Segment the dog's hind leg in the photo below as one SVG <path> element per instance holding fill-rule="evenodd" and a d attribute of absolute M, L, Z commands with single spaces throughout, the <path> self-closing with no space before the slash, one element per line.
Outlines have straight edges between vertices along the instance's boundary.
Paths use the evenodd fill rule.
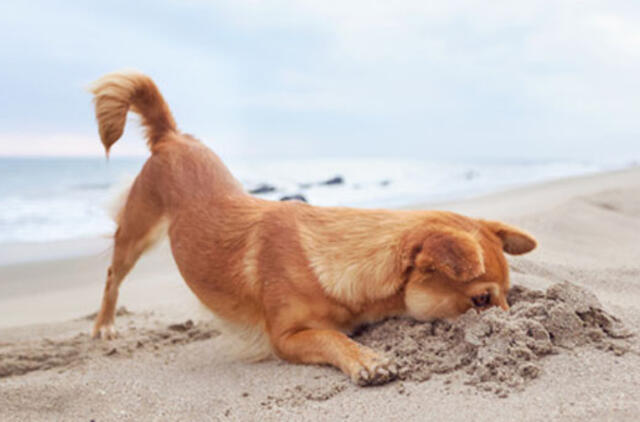
<path fill-rule="evenodd" d="M 101 308 L 96 318 L 92 332 L 92 337 L 108 339 L 114 338 L 116 334 L 114 327 L 115 310 L 120 284 L 142 254 L 158 240 L 164 232 L 163 215 L 162 208 L 150 189 L 145 186 L 143 174 L 141 174 L 135 182 L 127 199 L 125 206 L 118 216 L 118 228 L 115 234 L 114 250 L 111 264 L 107 273 L 107 278 L 102 300 Z"/>

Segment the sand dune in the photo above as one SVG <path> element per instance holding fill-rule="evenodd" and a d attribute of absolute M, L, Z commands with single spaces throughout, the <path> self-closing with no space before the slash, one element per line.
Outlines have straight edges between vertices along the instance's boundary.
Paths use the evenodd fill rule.
<path fill-rule="evenodd" d="M 532 231 L 541 243 L 537 252 L 510 259 L 513 285 L 511 312 L 469 313 L 456 321 L 421 324 L 396 319 L 362 330 L 360 340 L 392 355 L 403 365 L 402 379 L 381 387 L 361 388 L 351 385 L 338 370 L 326 367 L 293 365 L 275 360 L 256 363 L 230 362 L 223 358 L 227 342 L 206 318 L 179 277 L 165 244 L 142 259 L 122 288 L 120 305 L 125 306 L 117 322 L 121 337 L 110 343 L 89 340 L 90 321 L 86 316 L 97 309 L 109 253 L 29 263 L 23 261 L 0 267 L 0 420 L 277 420 L 294 417 L 315 420 L 580 420 L 636 420 L 640 414 L 640 346 L 635 331 L 640 322 L 640 168 L 556 182 L 437 206 L 487 218 L 500 218 Z"/>

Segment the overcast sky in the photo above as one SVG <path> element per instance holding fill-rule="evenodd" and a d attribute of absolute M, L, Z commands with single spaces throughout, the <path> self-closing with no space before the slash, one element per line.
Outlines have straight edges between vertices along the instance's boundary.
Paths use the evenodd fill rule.
<path fill-rule="evenodd" d="M 461 158 L 518 159 L 640 157 L 640 3 L 624 1 L 369 1 L 352 0 L 292 1 L 11 1 L 0 2 L 0 155 L 102 155 L 89 96 L 82 88 L 101 74 L 122 68 L 136 68 L 155 78 L 183 130 L 196 135 L 225 156 L 385 156 L 452 159 Z M 126 137 L 112 149 L 114 155 L 146 154 L 140 130 L 130 123 Z"/>

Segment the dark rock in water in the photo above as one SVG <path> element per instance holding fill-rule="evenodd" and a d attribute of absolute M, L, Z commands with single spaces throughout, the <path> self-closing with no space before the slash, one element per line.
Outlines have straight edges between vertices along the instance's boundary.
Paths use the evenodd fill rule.
<path fill-rule="evenodd" d="M 318 184 L 322 185 L 333 185 L 344 184 L 344 178 L 341 176 L 337 176 L 335 177 L 320 183 Z"/>
<path fill-rule="evenodd" d="M 266 184 L 262 184 L 257 187 L 248 191 L 251 194 L 261 194 L 268 193 L 276 191 L 276 189 L 274 186 Z"/>
<path fill-rule="evenodd" d="M 280 201 L 300 201 L 306 203 L 308 203 L 307 199 L 302 195 L 300 194 L 293 194 L 295 195 L 290 195 L 284 196 L 280 198 Z"/>
<path fill-rule="evenodd" d="M 316 182 L 311 182 L 299 183 L 298 185 L 300 189 L 308 189 L 314 187 L 312 186 L 334 185 L 344 184 L 345 182 L 344 178 L 341 176 L 336 176 L 334 177 L 324 181 Z"/>

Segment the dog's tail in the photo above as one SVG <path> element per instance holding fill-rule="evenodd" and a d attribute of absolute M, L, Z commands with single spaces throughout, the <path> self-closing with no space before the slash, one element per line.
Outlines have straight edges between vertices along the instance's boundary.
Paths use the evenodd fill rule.
<path fill-rule="evenodd" d="M 105 75 L 91 84 L 88 89 L 94 95 L 95 113 L 99 128 L 99 133 L 107 155 L 111 147 L 123 134 L 127 113 L 130 109 L 141 116 L 143 125 L 146 130 L 147 143 L 150 148 L 167 133 L 177 131 L 177 126 L 168 106 L 154 82 L 148 76 L 136 71 L 120 71 Z"/>

